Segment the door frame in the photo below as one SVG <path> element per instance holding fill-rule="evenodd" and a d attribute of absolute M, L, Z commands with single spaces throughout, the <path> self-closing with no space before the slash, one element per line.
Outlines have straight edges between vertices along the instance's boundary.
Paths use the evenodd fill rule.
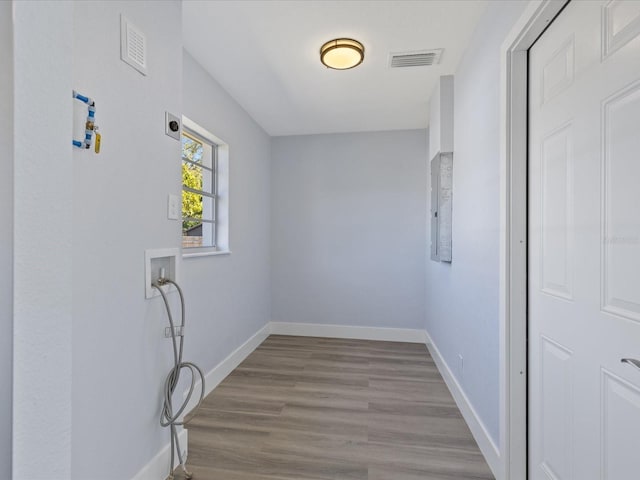
<path fill-rule="evenodd" d="M 528 175 L 527 171 L 528 79 L 528 50 L 570 0 L 532 0 L 507 36 L 501 48 L 500 173 L 500 287 L 499 307 L 500 340 L 500 404 L 499 408 L 500 428 L 500 472 L 494 472 L 499 479 L 527 479 L 527 286 L 528 282 L 527 257 L 527 217 Z"/>

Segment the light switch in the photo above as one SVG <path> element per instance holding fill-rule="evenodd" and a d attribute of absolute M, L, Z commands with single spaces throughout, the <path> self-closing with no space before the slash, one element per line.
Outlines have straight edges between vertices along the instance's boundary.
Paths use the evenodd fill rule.
<path fill-rule="evenodd" d="M 179 220 L 181 216 L 180 213 L 180 200 L 178 196 L 169 194 L 168 197 L 168 219 L 173 220 Z"/>

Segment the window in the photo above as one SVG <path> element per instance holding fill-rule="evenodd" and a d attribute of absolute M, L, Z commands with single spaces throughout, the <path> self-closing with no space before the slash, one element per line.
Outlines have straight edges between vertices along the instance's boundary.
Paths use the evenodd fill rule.
<path fill-rule="evenodd" d="M 190 130 L 184 129 L 182 133 L 182 233 L 182 243 L 184 248 L 204 247 L 216 247 L 216 175 L 217 145 L 210 143 Z"/>
<path fill-rule="evenodd" d="M 182 244 L 185 256 L 195 256 L 229 252 L 228 245 L 228 145 L 195 123 L 183 116 L 183 128 L 181 137 L 182 167 Z"/>

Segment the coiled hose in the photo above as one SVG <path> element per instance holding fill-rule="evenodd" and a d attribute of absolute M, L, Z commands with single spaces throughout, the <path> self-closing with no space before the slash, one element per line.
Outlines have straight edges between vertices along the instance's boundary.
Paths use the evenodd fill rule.
<path fill-rule="evenodd" d="M 167 376 L 164 387 L 164 404 L 160 420 L 160 424 L 164 427 L 169 426 L 171 431 L 171 455 L 169 480 L 173 479 L 174 452 L 177 452 L 180 465 L 187 479 L 192 478 L 192 474 L 186 469 L 179 442 L 177 431 L 177 426 L 182 426 L 184 422 L 178 420 L 186 408 L 192 396 L 196 382 L 196 373 L 200 376 L 201 385 L 200 398 L 194 411 L 199 407 L 203 400 L 205 388 L 205 379 L 202 371 L 195 363 L 182 361 L 184 344 L 185 306 L 183 292 L 177 283 L 168 279 L 160 279 L 152 285 L 160 292 L 165 305 L 171 330 L 174 359 L 174 365 Z M 179 294 L 181 303 L 181 312 L 180 337 L 179 346 L 176 338 L 176 330 L 167 297 L 161 286 L 168 284 L 175 286 Z M 188 368 L 191 373 L 191 384 L 187 395 L 178 411 L 173 414 L 172 396 L 179 381 L 180 373 L 183 368 Z"/>

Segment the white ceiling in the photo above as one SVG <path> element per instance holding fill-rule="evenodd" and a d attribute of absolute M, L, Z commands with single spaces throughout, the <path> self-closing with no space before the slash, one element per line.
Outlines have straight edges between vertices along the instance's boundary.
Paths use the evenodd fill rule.
<path fill-rule="evenodd" d="M 321 1 L 315 0 L 263 1 L 220 1 L 184 0 L 183 5 L 183 32 L 185 48 L 271 136 L 424 128 L 428 125 L 428 100 L 439 76 L 453 73 L 486 6 L 486 0 L 425 1 Z M 365 60 L 358 68 L 344 71 L 329 70 L 319 62 L 319 49 L 323 43 L 339 36 L 358 39 L 365 47 Z M 393 69 L 388 68 L 388 53 L 429 49 L 444 48 L 441 64 L 436 66 Z"/>

